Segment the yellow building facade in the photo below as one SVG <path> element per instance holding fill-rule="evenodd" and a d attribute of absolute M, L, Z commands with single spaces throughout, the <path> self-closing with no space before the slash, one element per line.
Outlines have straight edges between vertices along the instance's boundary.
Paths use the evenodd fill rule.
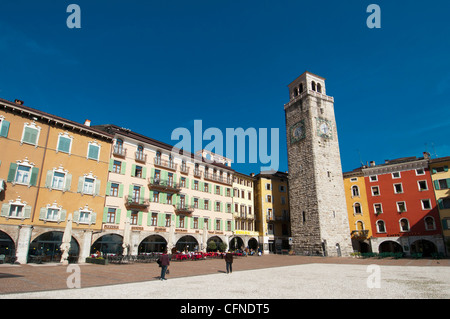
<path fill-rule="evenodd" d="M 449 169 L 450 165 L 450 157 L 443 157 L 430 160 L 429 165 L 432 180 L 436 199 L 438 206 L 441 222 L 443 235 L 446 248 L 447 256 L 450 254 L 450 173 Z"/>
<path fill-rule="evenodd" d="M 349 172 L 343 174 L 346 200 L 349 224 L 351 235 L 353 250 L 360 252 L 371 252 L 370 239 L 372 234 L 368 204 L 364 176 L 360 169 L 356 169 L 355 171 Z"/>
<path fill-rule="evenodd" d="M 67 220 L 72 216 L 72 226 L 71 261 L 83 260 L 89 255 L 93 233 L 101 229 L 112 137 L 105 133 L 90 127 L 88 122 L 83 125 L 24 106 L 19 100 L 14 103 L 0 99 L 0 182 L 1 186 L 0 199 L 1 210 L 0 219 L 0 235 L 3 239 L 0 253 L 16 259 L 20 263 L 26 263 L 35 259 L 46 261 L 58 261 L 61 254 L 60 245 Z"/>
<path fill-rule="evenodd" d="M 279 172 L 262 172 L 254 177 L 256 178 L 255 187 L 256 228 L 259 232 L 260 240 L 260 245 L 263 249 L 263 253 L 278 253 L 289 250 L 290 246 L 290 220 L 288 194 L 288 177 L 287 173 Z"/>

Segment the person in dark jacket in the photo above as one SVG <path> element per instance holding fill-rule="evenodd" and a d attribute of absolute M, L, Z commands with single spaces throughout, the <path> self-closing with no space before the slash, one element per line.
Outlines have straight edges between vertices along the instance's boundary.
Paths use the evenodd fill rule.
<path fill-rule="evenodd" d="M 225 254 L 226 268 L 227 274 L 230 273 L 232 273 L 232 266 L 233 260 L 233 256 L 230 251 L 227 251 L 226 256 Z"/>
<path fill-rule="evenodd" d="M 166 274 L 166 272 L 170 264 L 170 260 L 168 255 L 167 254 L 167 250 L 165 250 L 163 254 L 162 254 L 160 258 L 161 274 L 160 280 L 166 280 L 165 276 Z"/>

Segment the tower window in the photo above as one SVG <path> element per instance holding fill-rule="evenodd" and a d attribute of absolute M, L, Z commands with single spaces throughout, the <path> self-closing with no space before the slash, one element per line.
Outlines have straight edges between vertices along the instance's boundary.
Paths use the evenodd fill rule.
<path fill-rule="evenodd" d="M 317 92 L 322 93 L 322 90 L 321 85 L 319 82 L 317 85 Z"/>
<path fill-rule="evenodd" d="M 294 91 L 294 97 L 298 96 L 298 92 L 299 93 L 297 88 L 295 88 Z"/>
<path fill-rule="evenodd" d="M 311 83 L 312 90 L 315 91 L 316 91 L 316 84 L 313 80 Z"/>
<path fill-rule="evenodd" d="M 299 87 L 299 93 L 302 93 L 304 89 L 303 84 L 302 82 Z"/>

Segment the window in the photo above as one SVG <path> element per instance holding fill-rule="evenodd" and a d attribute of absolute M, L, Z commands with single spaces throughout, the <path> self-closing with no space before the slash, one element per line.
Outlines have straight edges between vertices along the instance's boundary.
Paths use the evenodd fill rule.
<path fill-rule="evenodd" d="M 371 189 L 372 192 L 372 196 L 378 196 L 380 195 L 380 191 L 378 186 L 372 186 Z"/>
<path fill-rule="evenodd" d="M 142 166 L 140 166 L 136 165 L 135 168 L 134 175 L 132 175 L 139 178 L 143 178 L 143 170 Z"/>
<path fill-rule="evenodd" d="M 87 157 L 88 159 L 99 160 L 100 150 L 100 146 L 98 143 L 94 142 L 89 142 L 88 147 L 88 152 Z"/>
<path fill-rule="evenodd" d="M 266 198 L 266 202 L 271 203 L 272 201 L 272 196 L 271 195 L 267 195 Z"/>
<path fill-rule="evenodd" d="M 431 209 L 431 203 L 430 199 L 423 199 L 421 200 L 422 208 L 422 209 L 426 210 Z"/>
<path fill-rule="evenodd" d="M 416 169 L 416 175 L 425 175 L 425 173 L 424 169 L 420 168 L 421 169 Z"/>
<path fill-rule="evenodd" d="M 286 204 L 286 200 L 284 196 L 282 196 L 281 199 L 281 203 L 282 205 Z"/>
<path fill-rule="evenodd" d="M 266 183 L 266 190 L 271 190 L 271 184 L 270 183 Z"/>
<path fill-rule="evenodd" d="M 119 184 L 115 183 L 111 183 L 110 189 L 110 193 L 109 195 L 114 197 L 118 197 L 119 193 Z"/>
<path fill-rule="evenodd" d="M 423 191 L 428 190 L 428 188 L 426 180 L 421 180 L 423 181 L 418 181 L 418 185 L 419 191 Z"/>
<path fill-rule="evenodd" d="M 132 193 L 132 197 L 131 199 L 133 203 L 139 203 L 140 201 L 141 187 L 139 186 L 133 186 Z"/>
<path fill-rule="evenodd" d="M 382 206 L 382 204 L 381 203 L 378 203 L 374 204 L 374 213 L 377 215 L 383 213 Z"/>
<path fill-rule="evenodd" d="M 70 155 L 71 150 L 72 138 L 66 133 L 60 133 L 59 135 L 57 147 L 57 151 L 60 152 L 69 153 Z"/>
<path fill-rule="evenodd" d="M 204 192 L 209 192 L 209 185 L 210 184 L 206 183 L 204 185 Z"/>
<path fill-rule="evenodd" d="M 8 217 L 22 217 L 23 212 L 24 208 L 24 205 L 19 205 L 11 204 L 10 206 L 9 213 Z"/>
<path fill-rule="evenodd" d="M 206 227 L 206 229 L 209 229 L 209 219 L 208 218 L 204 218 L 204 227 Z"/>
<path fill-rule="evenodd" d="M 31 173 L 31 168 L 30 166 L 18 165 L 15 178 L 15 183 L 24 184 L 28 184 L 30 179 Z"/>
<path fill-rule="evenodd" d="M 59 217 L 60 209 L 50 208 L 47 209 L 46 220 L 49 221 L 58 221 Z"/>
<path fill-rule="evenodd" d="M 215 194 L 220 195 L 220 186 L 216 186 L 215 189 Z"/>
<path fill-rule="evenodd" d="M 197 209 L 199 208 L 198 202 L 199 204 L 199 199 L 198 198 L 194 198 L 194 208 Z"/>
<path fill-rule="evenodd" d="M 116 215 L 116 208 L 108 208 L 106 220 L 106 223 L 115 223 Z"/>
<path fill-rule="evenodd" d="M 353 186 L 352 187 L 352 197 L 359 197 L 360 195 L 359 191 L 359 187 L 355 185 Z"/>
<path fill-rule="evenodd" d="M 159 213 L 152 213 L 151 216 L 151 226 L 157 226 L 158 214 Z"/>
<path fill-rule="evenodd" d="M 94 193 L 94 185 L 95 179 L 91 178 L 85 177 L 83 185 L 83 189 L 82 193 L 85 194 L 93 195 Z"/>
<path fill-rule="evenodd" d="M 221 220 L 216 220 L 216 230 L 219 231 L 221 230 Z"/>
<path fill-rule="evenodd" d="M 209 210 L 209 200 L 205 200 L 204 203 L 204 208 L 205 210 Z"/>
<path fill-rule="evenodd" d="M 185 177 L 181 177 L 181 179 L 180 186 L 184 188 L 186 188 L 186 178 Z"/>
<path fill-rule="evenodd" d="M 168 177 L 167 184 L 168 186 L 173 187 L 174 185 L 174 178 L 173 173 L 168 173 Z"/>
<path fill-rule="evenodd" d="M 378 179 L 377 175 L 373 175 L 369 177 L 370 182 L 374 182 L 379 180 Z"/>
<path fill-rule="evenodd" d="M 216 202 L 215 205 L 215 211 L 218 212 L 220 211 L 220 205 L 221 207 L 220 202 Z"/>
<path fill-rule="evenodd" d="M 41 128 L 34 123 L 30 123 L 32 124 L 26 123 L 24 126 L 24 128 L 22 136 L 21 143 L 24 143 L 38 146 L 37 145 L 40 133 Z"/>
<path fill-rule="evenodd" d="M 403 201 L 399 202 L 396 203 L 397 207 L 397 212 L 401 213 L 406 212 L 406 203 Z"/>
<path fill-rule="evenodd" d="M 284 185 L 280 185 L 279 187 L 279 191 L 281 192 L 285 192 L 286 191 L 286 187 Z"/>
<path fill-rule="evenodd" d="M 232 226 L 231 221 L 227 221 L 227 231 L 231 231 L 232 229 L 231 224 Z"/>
<path fill-rule="evenodd" d="M 405 232 L 409 231 L 409 221 L 405 218 L 404 218 L 399 221 L 400 225 L 400 230 L 401 232 Z"/>
<path fill-rule="evenodd" d="M 426 216 L 424 220 L 425 226 L 425 230 L 435 230 L 436 228 L 435 222 L 433 217 L 429 216 L 427 216 L 427 218 Z"/>
<path fill-rule="evenodd" d="M 153 193 L 153 202 L 158 203 L 159 201 L 159 192 L 155 191 Z"/>
<path fill-rule="evenodd" d="M 392 176 L 393 179 L 397 179 L 401 177 L 400 172 L 394 172 L 393 171 Z"/>
<path fill-rule="evenodd" d="M 442 198 L 438 199 L 438 204 L 440 209 L 450 209 L 450 198 L 448 197 L 446 198 Z"/>
<path fill-rule="evenodd" d="M 386 232 L 385 223 L 384 221 L 380 220 L 376 222 L 377 232 L 380 233 L 384 233 Z"/>
<path fill-rule="evenodd" d="M 354 206 L 354 214 L 362 214 L 361 205 L 360 203 L 355 203 Z"/>
<path fill-rule="evenodd" d="M 179 222 L 178 227 L 181 228 L 185 228 L 185 216 L 180 215 L 179 218 Z"/>
<path fill-rule="evenodd" d="M 227 213 L 231 213 L 231 204 L 227 203 Z"/>
<path fill-rule="evenodd" d="M 169 194 L 169 193 L 165 196 L 167 196 L 167 204 L 172 205 L 173 199 L 172 201 L 173 197 L 173 194 Z"/>
<path fill-rule="evenodd" d="M 194 181 L 194 190 L 199 190 L 199 182 L 198 181 Z"/>
<path fill-rule="evenodd" d="M 441 180 L 437 180 L 434 182 L 437 190 L 444 189 L 448 189 L 450 184 L 450 179 L 439 179 Z"/>
<path fill-rule="evenodd" d="M 394 190 L 395 194 L 402 193 L 403 193 L 403 191 L 402 184 L 400 183 L 396 184 L 394 184 Z"/>
<path fill-rule="evenodd" d="M 199 218 L 198 217 L 194 217 L 193 220 L 193 229 L 198 229 L 198 222 Z"/>
<path fill-rule="evenodd" d="M 267 211 L 267 219 L 269 220 L 273 220 L 273 212 L 271 208 L 268 208 Z"/>
<path fill-rule="evenodd" d="M 171 223 L 171 216 L 170 214 L 166 214 L 165 217 L 165 227 L 170 227 Z"/>
<path fill-rule="evenodd" d="M 119 174 L 121 173 L 122 163 L 123 162 L 114 160 L 113 163 L 112 171 L 113 173 L 117 173 Z"/>
<path fill-rule="evenodd" d="M 228 197 L 232 196 L 229 194 L 231 193 L 230 188 L 226 188 L 226 196 Z"/>
<path fill-rule="evenodd" d="M 60 172 L 54 171 L 53 175 L 52 184 L 52 189 L 56 189 L 61 190 L 64 188 L 65 174 Z"/>
<path fill-rule="evenodd" d="M 133 225 L 137 225 L 138 223 L 138 218 L 139 212 L 137 211 L 131 211 L 130 220 L 130 224 Z"/>

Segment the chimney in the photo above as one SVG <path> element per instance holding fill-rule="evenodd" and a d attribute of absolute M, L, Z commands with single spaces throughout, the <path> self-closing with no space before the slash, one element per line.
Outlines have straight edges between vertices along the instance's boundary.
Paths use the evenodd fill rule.
<path fill-rule="evenodd" d="M 24 102 L 22 101 L 23 100 L 15 99 L 14 103 L 15 103 L 19 105 L 23 105 Z"/>
<path fill-rule="evenodd" d="M 91 121 L 87 119 L 86 118 L 84 125 L 90 127 L 91 123 Z"/>
<path fill-rule="evenodd" d="M 423 152 L 423 155 L 424 159 L 429 159 L 430 157 L 430 153 L 426 152 Z"/>
<path fill-rule="evenodd" d="M 374 167 L 375 165 L 375 161 L 370 161 L 370 167 Z"/>

